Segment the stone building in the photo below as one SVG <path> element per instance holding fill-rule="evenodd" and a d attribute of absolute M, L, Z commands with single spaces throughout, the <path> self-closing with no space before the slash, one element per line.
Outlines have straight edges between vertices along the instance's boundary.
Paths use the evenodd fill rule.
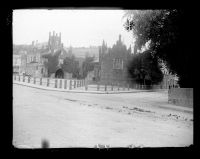
<path fill-rule="evenodd" d="M 51 53 L 53 53 L 60 49 L 63 49 L 63 43 L 61 43 L 61 33 L 59 33 L 59 36 L 57 32 L 56 34 L 54 30 L 52 36 L 50 31 L 49 33 L 48 48 Z"/>
<path fill-rule="evenodd" d="M 13 55 L 13 73 L 19 74 L 21 71 L 21 55 Z"/>
<path fill-rule="evenodd" d="M 26 61 L 25 74 L 28 75 L 35 77 L 47 77 L 47 70 L 44 65 L 44 62 L 47 60 L 44 58 L 42 58 L 41 53 L 39 50 L 35 49 L 34 49 L 26 55 Z"/>
<path fill-rule="evenodd" d="M 119 37 L 118 41 L 114 44 L 112 48 L 108 48 L 104 41 L 103 42 L 102 46 L 100 47 L 99 54 L 100 75 L 100 81 L 104 83 L 117 83 L 115 84 L 123 83 L 127 83 L 129 80 L 128 72 L 127 68 L 128 64 L 132 57 L 131 50 L 131 48 L 128 48 L 128 50 L 121 40 L 121 35 L 119 35 Z"/>

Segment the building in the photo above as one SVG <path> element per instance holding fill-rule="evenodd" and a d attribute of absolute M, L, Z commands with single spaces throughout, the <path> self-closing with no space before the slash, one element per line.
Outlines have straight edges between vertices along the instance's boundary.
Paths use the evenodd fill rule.
<path fill-rule="evenodd" d="M 45 67 L 44 62 L 47 60 L 44 58 L 42 58 L 41 53 L 39 50 L 34 48 L 31 52 L 28 52 L 30 53 L 26 55 L 26 61 L 25 74 L 28 75 L 35 77 L 47 77 L 47 75 L 48 73 L 46 68 Z"/>
<path fill-rule="evenodd" d="M 52 36 L 50 31 L 49 33 L 48 48 L 51 53 L 53 53 L 60 49 L 63 49 L 63 43 L 61 43 L 61 33 L 59 33 L 59 37 L 57 33 L 56 34 L 54 30 Z"/>
<path fill-rule="evenodd" d="M 21 72 L 21 55 L 13 55 L 13 73 L 18 74 Z"/>
<path fill-rule="evenodd" d="M 121 40 L 121 35 L 119 35 L 119 37 L 118 41 L 114 44 L 112 48 L 108 48 L 104 41 L 103 42 L 102 46 L 99 49 L 99 56 L 100 74 L 100 81 L 104 83 L 116 83 L 114 84 L 122 83 L 126 83 L 129 81 L 129 77 L 127 68 L 128 64 L 132 57 L 131 50 L 131 48 L 128 48 L 128 50 Z"/>

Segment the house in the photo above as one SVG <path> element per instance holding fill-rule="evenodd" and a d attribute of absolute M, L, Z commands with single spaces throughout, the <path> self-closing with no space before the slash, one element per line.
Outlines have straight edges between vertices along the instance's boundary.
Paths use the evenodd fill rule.
<path fill-rule="evenodd" d="M 131 48 L 126 49 L 126 45 L 124 45 L 121 39 L 121 35 L 119 35 L 119 37 L 118 41 L 114 44 L 112 48 L 108 48 L 104 41 L 103 42 L 102 46 L 99 49 L 99 62 L 100 68 L 99 66 L 100 72 L 100 81 L 104 83 L 110 84 L 113 83 L 117 84 L 122 83 L 126 83 L 129 81 L 129 77 L 127 67 L 132 57 L 131 50 Z"/>
<path fill-rule="evenodd" d="M 21 67 L 20 69 L 21 65 L 21 55 L 13 55 L 13 73 L 18 74 L 21 72 Z"/>

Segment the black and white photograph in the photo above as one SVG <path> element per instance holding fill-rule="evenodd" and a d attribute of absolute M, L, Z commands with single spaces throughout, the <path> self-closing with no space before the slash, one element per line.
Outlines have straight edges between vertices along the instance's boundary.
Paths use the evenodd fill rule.
<path fill-rule="evenodd" d="M 180 9 L 154 9 L 128 10 L 117 8 L 72 8 L 38 9 L 14 9 L 12 15 L 12 93 L 12 112 L 13 128 L 12 145 L 17 149 L 70 148 L 147 148 L 188 147 L 193 145 L 193 84 L 191 67 L 190 63 L 192 56 L 185 37 L 188 33 L 184 18 L 186 12 Z"/>

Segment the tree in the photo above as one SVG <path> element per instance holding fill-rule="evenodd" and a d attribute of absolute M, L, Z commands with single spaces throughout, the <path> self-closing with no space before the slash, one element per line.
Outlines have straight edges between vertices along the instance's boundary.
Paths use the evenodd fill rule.
<path fill-rule="evenodd" d="M 62 63 L 61 67 L 65 72 L 72 73 L 72 77 L 75 78 L 79 78 L 79 69 L 80 71 L 78 60 L 77 62 L 74 55 L 71 56 L 67 57 L 64 59 L 63 65 Z"/>
<path fill-rule="evenodd" d="M 157 58 L 153 57 L 150 51 L 149 50 L 142 53 L 134 54 L 134 55 L 131 62 L 130 60 L 130 63 L 128 67 L 128 71 L 132 79 L 136 82 L 140 84 L 148 85 L 152 84 L 156 84 L 162 81 L 163 77 L 162 70 L 161 72 L 160 66 L 157 60 Z"/>
<path fill-rule="evenodd" d="M 187 20 L 192 18 L 189 13 L 182 10 L 178 10 L 174 9 L 175 10 L 159 10 L 127 11 L 124 17 L 127 17 L 127 20 L 125 24 L 125 28 L 130 31 L 132 31 L 135 38 L 135 52 L 140 49 L 149 41 L 149 49 L 152 50 L 152 55 L 159 59 L 163 60 L 166 64 L 171 74 L 177 74 L 179 78 L 179 85 L 182 87 L 193 87 L 192 71 L 193 69 L 191 62 L 192 60 L 191 46 L 192 48 L 191 39 L 192 31 L 191 27 L 191 23 L 187 22 Z"/>
<path fill-rule="evenodd" d="M 48 71 L 48 76 L 49 78 L 50 74 L 55 73 L 58 68 L 58 56 L 60 55 L 60 51 L 58 51 L 54 54 L 50 54 L 52 53 L 48 54 L 42 56 L 48 60 L 44 62 L 44 64 Z"/>
<path fill-rule="evenodd" d="M 94 62 L 93 64 L 94 60 L 94 57 L 86 56 L 84 62 L 83 60 L 82 67 L 83 75 L 82 75 L 84 79 L 87 75 L 88 73 L 89 72 L 91 71 L 94 70 Z"/>

